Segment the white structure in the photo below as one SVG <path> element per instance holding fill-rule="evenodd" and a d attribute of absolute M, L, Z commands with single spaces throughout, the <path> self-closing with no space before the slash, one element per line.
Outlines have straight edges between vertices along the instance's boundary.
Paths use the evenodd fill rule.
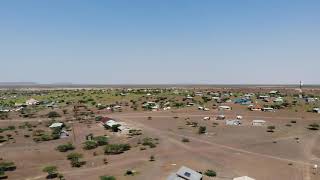
<path fill-rule="evenodd" d="M 203 120 L 210 120 L 210 117 L 204 117 Z"/>
<path fill-rule="evenodd" d="M 253 126 L 264 126 L 266 123 L 266 121 L 262 120 L 253 120 L 252 123 Z"/>
<path fill-rule="evenodd" d="M 40 102 L 32 98 L 26 101 L 26 105 L 36 105 Z"/>
<path fill-rule="evenodd" d="M 63 123 L 54 123 L 52 124 L 48 127 L 53 128 L 57 128 L 60 127 L 58 128 L 62 127 Z"/>
<path fill-rule="evenodd" d="M 184 166 L 182 166 L 176 173 L 172 173 L 167 179 L 168 180 L 201 180 L 203 176 L 199 173 L 191 169 Z"/>
<path fill-rule="evenodd" d="M 240 115 L 239 115 L 235 117 L 237 118 L 236 119 L 240 120 L 244 118 Z"/>
<path fill-rule="evenodd" d="M 320 113 L 320 108 L 313 108 L 313 112 L 318 113 Z"/>
<path fill-rule="evenodd" d="M 226 125 L 230 125 L 237 126 L 241 125 L 241 121 L 237 119 L 235 120 L 226 120 Z"/>
<path fill-rule="evenodd" d="M 233 178 L 233 180 L 256 180 L 252 178 L 247 176 L 243 176 L 241 177 Z"/>
<path fill-rule="evenodd" d="M 268 112 L 274 112 L 274 109 L 270 107 L 266 107 L 261 109 L 263 110 L 261 111 Z"/>
<path fill-rule="evenodd" d="M 219 110 L 231 110 L 233 109 L 229 106 L 219 106 Z"/>

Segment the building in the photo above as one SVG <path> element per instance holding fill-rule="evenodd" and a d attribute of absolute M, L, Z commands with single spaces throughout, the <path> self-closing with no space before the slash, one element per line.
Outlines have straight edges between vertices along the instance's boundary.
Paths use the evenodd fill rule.
<path fill-rule="evenodd" d="M 38 105 L 40 102 L 32 98 L 26 101 L 26 105 Z"/>
<path fill-rule="evenodd" d="M 270 107 L 266 107 L 261 109 L 263 110 L 261 111 L 268 112 L 274 112 L 274 109 Z"/>
<path fill-rule="evenodd" d="M 166 179 L 169 180 L 202 180 L 203 175 L 187 167 L 183 166 L 175 173 L 173 173 Z"/>
<path fill-rule="evenodd" d="M 320 108 L 313 108 L 313 112 L 318 113 L 320 113 Z"/>
<path fill-rule="evenodd" d="M 63 123 L 54 123 L 49 126 L 51 128 L 61 128 L 63 125 Z"/>
<path fill-rule="evenodd" d="M 249 105 L 248 108 L 249 109 L 252 111 L 261 111 L 262 109 L 262 107 L 261 106 L 256 104 L 257 105 Z"/>
<path fill-rule="evenodd" d="M 241 125 L 241 120 L 237 119 L 233 120 L 226 120 L 226 125 L 238 126 Z"/>
<path fill-rule="evenodd" d="M 264 126 L 266 123 L 266 121 L 262 120 L 253 120 L 252 123 L 253 126 Z"/>
<path fill-rule="evenodd" d="M 219 106 L 219 110 L 231 110 L 233 109 L 229 106 Z"/>
<path fill-rule="evenodd" d="M 247 176 L 241 176 L 243 177 L 238 177 L 232 179 L 234 180 L 256 180 L 252 178 Z"/>

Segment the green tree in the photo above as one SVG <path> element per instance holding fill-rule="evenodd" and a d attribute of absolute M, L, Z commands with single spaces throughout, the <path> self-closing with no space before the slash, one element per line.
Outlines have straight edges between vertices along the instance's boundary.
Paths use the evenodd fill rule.
<path fill-rule="evenodd" d="M 200 126 L 198 130 L 198 134 L 204 134 L 206 131 L 206 127 L 204 126 Z"/>
<path fill-rule="evenodd" d="M 217 174 L 215 171 L 211 170 L 206 170 L 204 174 L 207 176 L 211 177 L 215 177 Z"/>
<path fill-rule="evenodd" d="M 92 140 L 89 140 L 84 142 L 84 147 L 83 148 L 87 150 L 96 149 L 94 148 L 98 147 L 98 143 L 97 142 Z"/>
<path fill-rule="evenodd" d="M 53 178 L 57 177 L 58 173 L 57 171 L 57 167 L 55 166 L 47 166 L 43 168 L 43 172 L 49 173 L 48 174 L 47 179 Z"/>

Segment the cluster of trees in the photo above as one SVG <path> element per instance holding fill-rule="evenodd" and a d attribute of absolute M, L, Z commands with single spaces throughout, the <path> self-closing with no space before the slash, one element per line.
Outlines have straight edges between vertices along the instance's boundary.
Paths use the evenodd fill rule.
<path fill-rule="evenodd" d="M 84 142 L 84 146 L 82 147 L 86 150 L 89 150 L 97 148 L 99 146 L 107 145 L 108 143 L 108 138 L 104 136 L 96 136 L 95 138 L 94 136 L 92 140 L 88 140 Z"/>
<path fill-rule="evenodd" d="M 104 149 L 105 153 L 106 154 L 111 155 L 116 154 L 120 154 L 126 151 L 130 150 L 130 148 L 131 148 L 129 144 L 109 144 L 107 145 L 106 145 Z"/>

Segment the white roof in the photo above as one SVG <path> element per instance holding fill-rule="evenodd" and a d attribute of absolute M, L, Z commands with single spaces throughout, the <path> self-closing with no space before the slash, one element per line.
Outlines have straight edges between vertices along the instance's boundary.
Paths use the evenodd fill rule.
<path fill-rule="evenodd" d="M 233 178 L 233 180 L 256 180 L 247 176 L 243 176 L 241 177 Z"/>
<path fill-rule="evenodd" d="M 254 120 L 251 122 L 258 123 L 266 123 L 266 121 L 264 120 Z"/>
<path fill-rule="evenodd" d="M 62 123 L 54 123 L 52 124 L 48 127 L 53 128 L 60 127 L 64 124 Z"/>
<path fill-rule="evenodd" d="M 105 123 L 105 124 L 110 127 L 112 127 L 114 125 L 118 125 L 119 123 L 113 120 L 110 120 Z"/>
<path fill-rule="evenodd" d="M 179 176 L 188 180 L 200 180 L 202 177 L 203 176 L 199 173 L 191 169 L 184 166 L 182 166 L 177 172 L 176 174 Z"/>

